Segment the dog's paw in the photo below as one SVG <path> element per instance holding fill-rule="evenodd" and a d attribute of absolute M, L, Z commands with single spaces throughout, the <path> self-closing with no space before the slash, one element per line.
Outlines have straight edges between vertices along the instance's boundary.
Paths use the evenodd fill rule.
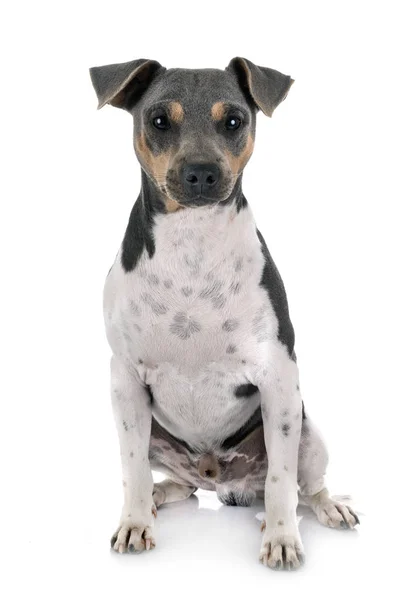
<path fill-rule="evenodd" d="M 274 531 L 269 532 L 265 530 L 259 558 L 263 565 L 278 570 L 286 569 L 287 570 L 293 570 L 299 568 L 304 562 L 304 554 L 300 536 L 297 534 L 278 534 Z M 264 528 L 262 525 L 262 530 L 265 529 L 265 522 L 263 522 Z"/>
<path fill-rule="evenodd" d="M 140 552 L 144 550 L 150 550 L 154 548 L 156 544 L 155 542 L 153 525 L 154 519 L 157 515 L 156 507 L 153 505 L 151 509 L 151 513 L 147 518 L 129 513 L 126 517 L 121 519 L 120 525 L 114 534 L 111 539 L 111 548 L 117 552 L 122 553 L 128 552 L 131 553 Z"/>
<path fill-rule="evenodd" d="M 315 508 L 316 515 L 320 523 L 331 528 L 353 529 L 356 525 L 360 523 L 359 518 L 352 508 L 346 505 L 332 499 L 322 503 Z"/>

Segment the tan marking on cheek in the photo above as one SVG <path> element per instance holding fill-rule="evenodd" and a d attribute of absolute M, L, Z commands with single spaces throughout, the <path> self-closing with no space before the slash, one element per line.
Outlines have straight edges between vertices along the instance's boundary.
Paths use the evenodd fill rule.
<path fill-rule="evenodd" d="M 156 180 L 158 187 L 165 188 L 166 182 L 166 175 L 168 170 L 170 158 L 170 153 L 162 153 L 156 156 L 152 154 L 146 142 L 144 132 L 135 139 L 135 143 L 136 151 L 142 162 L 151 176 Z M 167 212 L 174 212 L 183 207 L 178 202 L 167 195 L 163 189 L 162 191 L 162 195 Z"/>
<path fill-rule="evenodd" d="M 240 155 L 237 156 L 226 150 L 226 154 L 232 173 L 237 176 L 243 170 L 249 159 L 253 151 L 254 146 L 254 142 L 253 138 L 249 135 L 244 149 L 243 150 Z"/>
<path fill-rule="evenodd" d="M 217 102 L 212 106 L 211 113 L 213 120 L 218 121 L 222 119 L 225 113 L 225 104 L 222 102 Z"/>
<path fill-rule="evenodd" d="M 135 140 L 135 147 L 137 154 L 138 154 L 145 165 L 149 165 L 151 161 L 151 154 L 146 142 L 144 132 L 143 134 L 143 131 L 141 135 L 136 137 Z"/>
<path fill-rule="evenodd" d="M 169 104 L 169 108 L 170 116 L 172 120 L 178 123 L 182 123 L 184 116 L 184 111 L 182 105 L 178 102 L 174 101 Z"/>
<path fill-rule="evenodd" d="M 153 154 L 147 145 L 144 132 L 136 138 L 136 150 L 142 161 L 147 168 L 149 172 L 159 184 L 165 184 L 166 175 L 168 168 L 170 157 L 170 153 L 166 152 L 155 155 Z"/>

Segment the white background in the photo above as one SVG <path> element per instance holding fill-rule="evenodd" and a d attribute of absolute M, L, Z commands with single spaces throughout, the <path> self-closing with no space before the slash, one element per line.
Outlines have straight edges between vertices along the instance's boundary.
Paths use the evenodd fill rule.
<path fill-rule="evenodd" d="M 1 500 L 1 584 L 4 598 L 174 598 L 261 597 L 277 591 L 281 597 L 345 597 L 384 589 L 393 582 L 398 566 L 398 478 L 399 356 L 398 284 L 399 120 L 399 45 L 395 1 L 198 2 L 36 2 L 10 2 L 1 16 L 1 141 L 2 145 L 1 208 L 2 305 Z M 236 54 L 291 75 L 297 81 L 271 120 L 259 114 L 255 153 L 244 175 L 244 190 L 284 280 L 297 336 L 296 348 L 306 408 L 325 434 L 331 457 L 328 479 L 333 494 L 350 493 L 362 515 L 359 533 L 326 530 L 307 511 L 300 525 L 308 561 L 299 573 L 275 573 L 257 563 L 261 537 L 255 515 L 263 508 L 223 508 L 212 494 L 200 493 L 186 502 L 161 508 L 157 522 L 157 548 L 144 556 L 118 556 L 109 552 L 109 539 L 117 525 L 122 501 L 118 444 L 108 396 L 109 351 L 102 323 L 102 287 L 119 245 L 140 184 L 140 172 L 132 148 L 131 116 L 108 106 L 98 113 L 88 67 L 143 57 L 158 60 L 167 67 L 224 68 Z"/>

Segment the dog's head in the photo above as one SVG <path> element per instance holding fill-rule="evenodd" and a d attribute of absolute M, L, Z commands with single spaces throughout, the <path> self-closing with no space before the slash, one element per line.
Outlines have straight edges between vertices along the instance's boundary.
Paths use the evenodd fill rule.
<path fill-rule="evenodd" d="M 143 169 L 161 191 L 168 211 L 184 206 L 202 206 L 227 200 L 231 195 L 237 181 L 252 153 L 254 145 L 256 114 L 259 109 L 269 117 L 286 96 L 293 81 L 290 77 L 271 69 L 257 66 L 245 58 L 233 58 L 225 70 L 209 69 L 167 69 L 154 60 L 141 59 L 126 63 L 90 68 L 91 78 L 99 100 L 98 109 L 108 104 L 127 110 L 134 116 L 134 146 L 139 161 Z"/>

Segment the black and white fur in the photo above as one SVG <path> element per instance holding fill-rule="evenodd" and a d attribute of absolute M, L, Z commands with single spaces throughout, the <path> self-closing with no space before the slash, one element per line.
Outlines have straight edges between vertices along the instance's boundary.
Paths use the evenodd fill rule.
<path fill-rule="evenodd" d="M 133 209 L 121 248 L 107 277 L 104 292 L 104 314 L 108 340 L 113 354 L 111 362 L 111 394 L 120 443 L 125 499 L 118 528 L 111 542 L 117 552 L 146 550 L 155 546 L 154 521 L 158 505 L 189 497 L 198 487 L 215 491 L 224 504 L 249 505 L 257 495 L 265 496 L 266 517 L 260 555 L 261 562 L 273 568 L 298 568 L 304 557 L 296 516 L 298 494 L 313 509 L 321 523 L 333 527 L 354 527 L 359 520 L 350 508 L 329 498 L 324 479 L 328 459 L 325 447 L 302 402 L 294 345 L 294 337 L 284 286 L 241 189 L 241 175 L 245 162 L 246 135 L 254 135 L 256 112 L 260 108 L 269 116 L 286 94 L 293 80 L 276 72 L 256 66 L 244 59 L 234 59 L 227 70 L 166 70 L 152 60 L 93 68 L 90 72 L 101 106 L 108 102 L 132 112 L 135 120 L 135 145 L 142 167 L 143 181 L 141 193 Z M 193 199 L 185 193 L 185 180 L 178 194 L 182 163 L 203 162 L 205 153 L 207 162 L 218 162 L 221 172 L 221 190 Z M 228 104 L 234 95 L 248 127 L 242 139 L 230 137 L 226 141 L 212 132 L 209 121 L 219 122 L 220 103 Z M 178 137 L 158 139 L 145 120 L 150 106 L 173 105 Z M 165 153 L 169 143 L 175 149 L 162 173 L 156 163 Z M 234 173 L 223 156 L 243 158 L 240 171 Z M 154 486 L 151 468 L 167 473 L 168 479 Z M 208 122 L 203 132 L 197 129 L 196 146 L 191 142 L 201 117 Z M 141 135 L 145 135 L 146 152 L 136 144 Z M 223 91 L 215 84 L 221 78 Z"/>

